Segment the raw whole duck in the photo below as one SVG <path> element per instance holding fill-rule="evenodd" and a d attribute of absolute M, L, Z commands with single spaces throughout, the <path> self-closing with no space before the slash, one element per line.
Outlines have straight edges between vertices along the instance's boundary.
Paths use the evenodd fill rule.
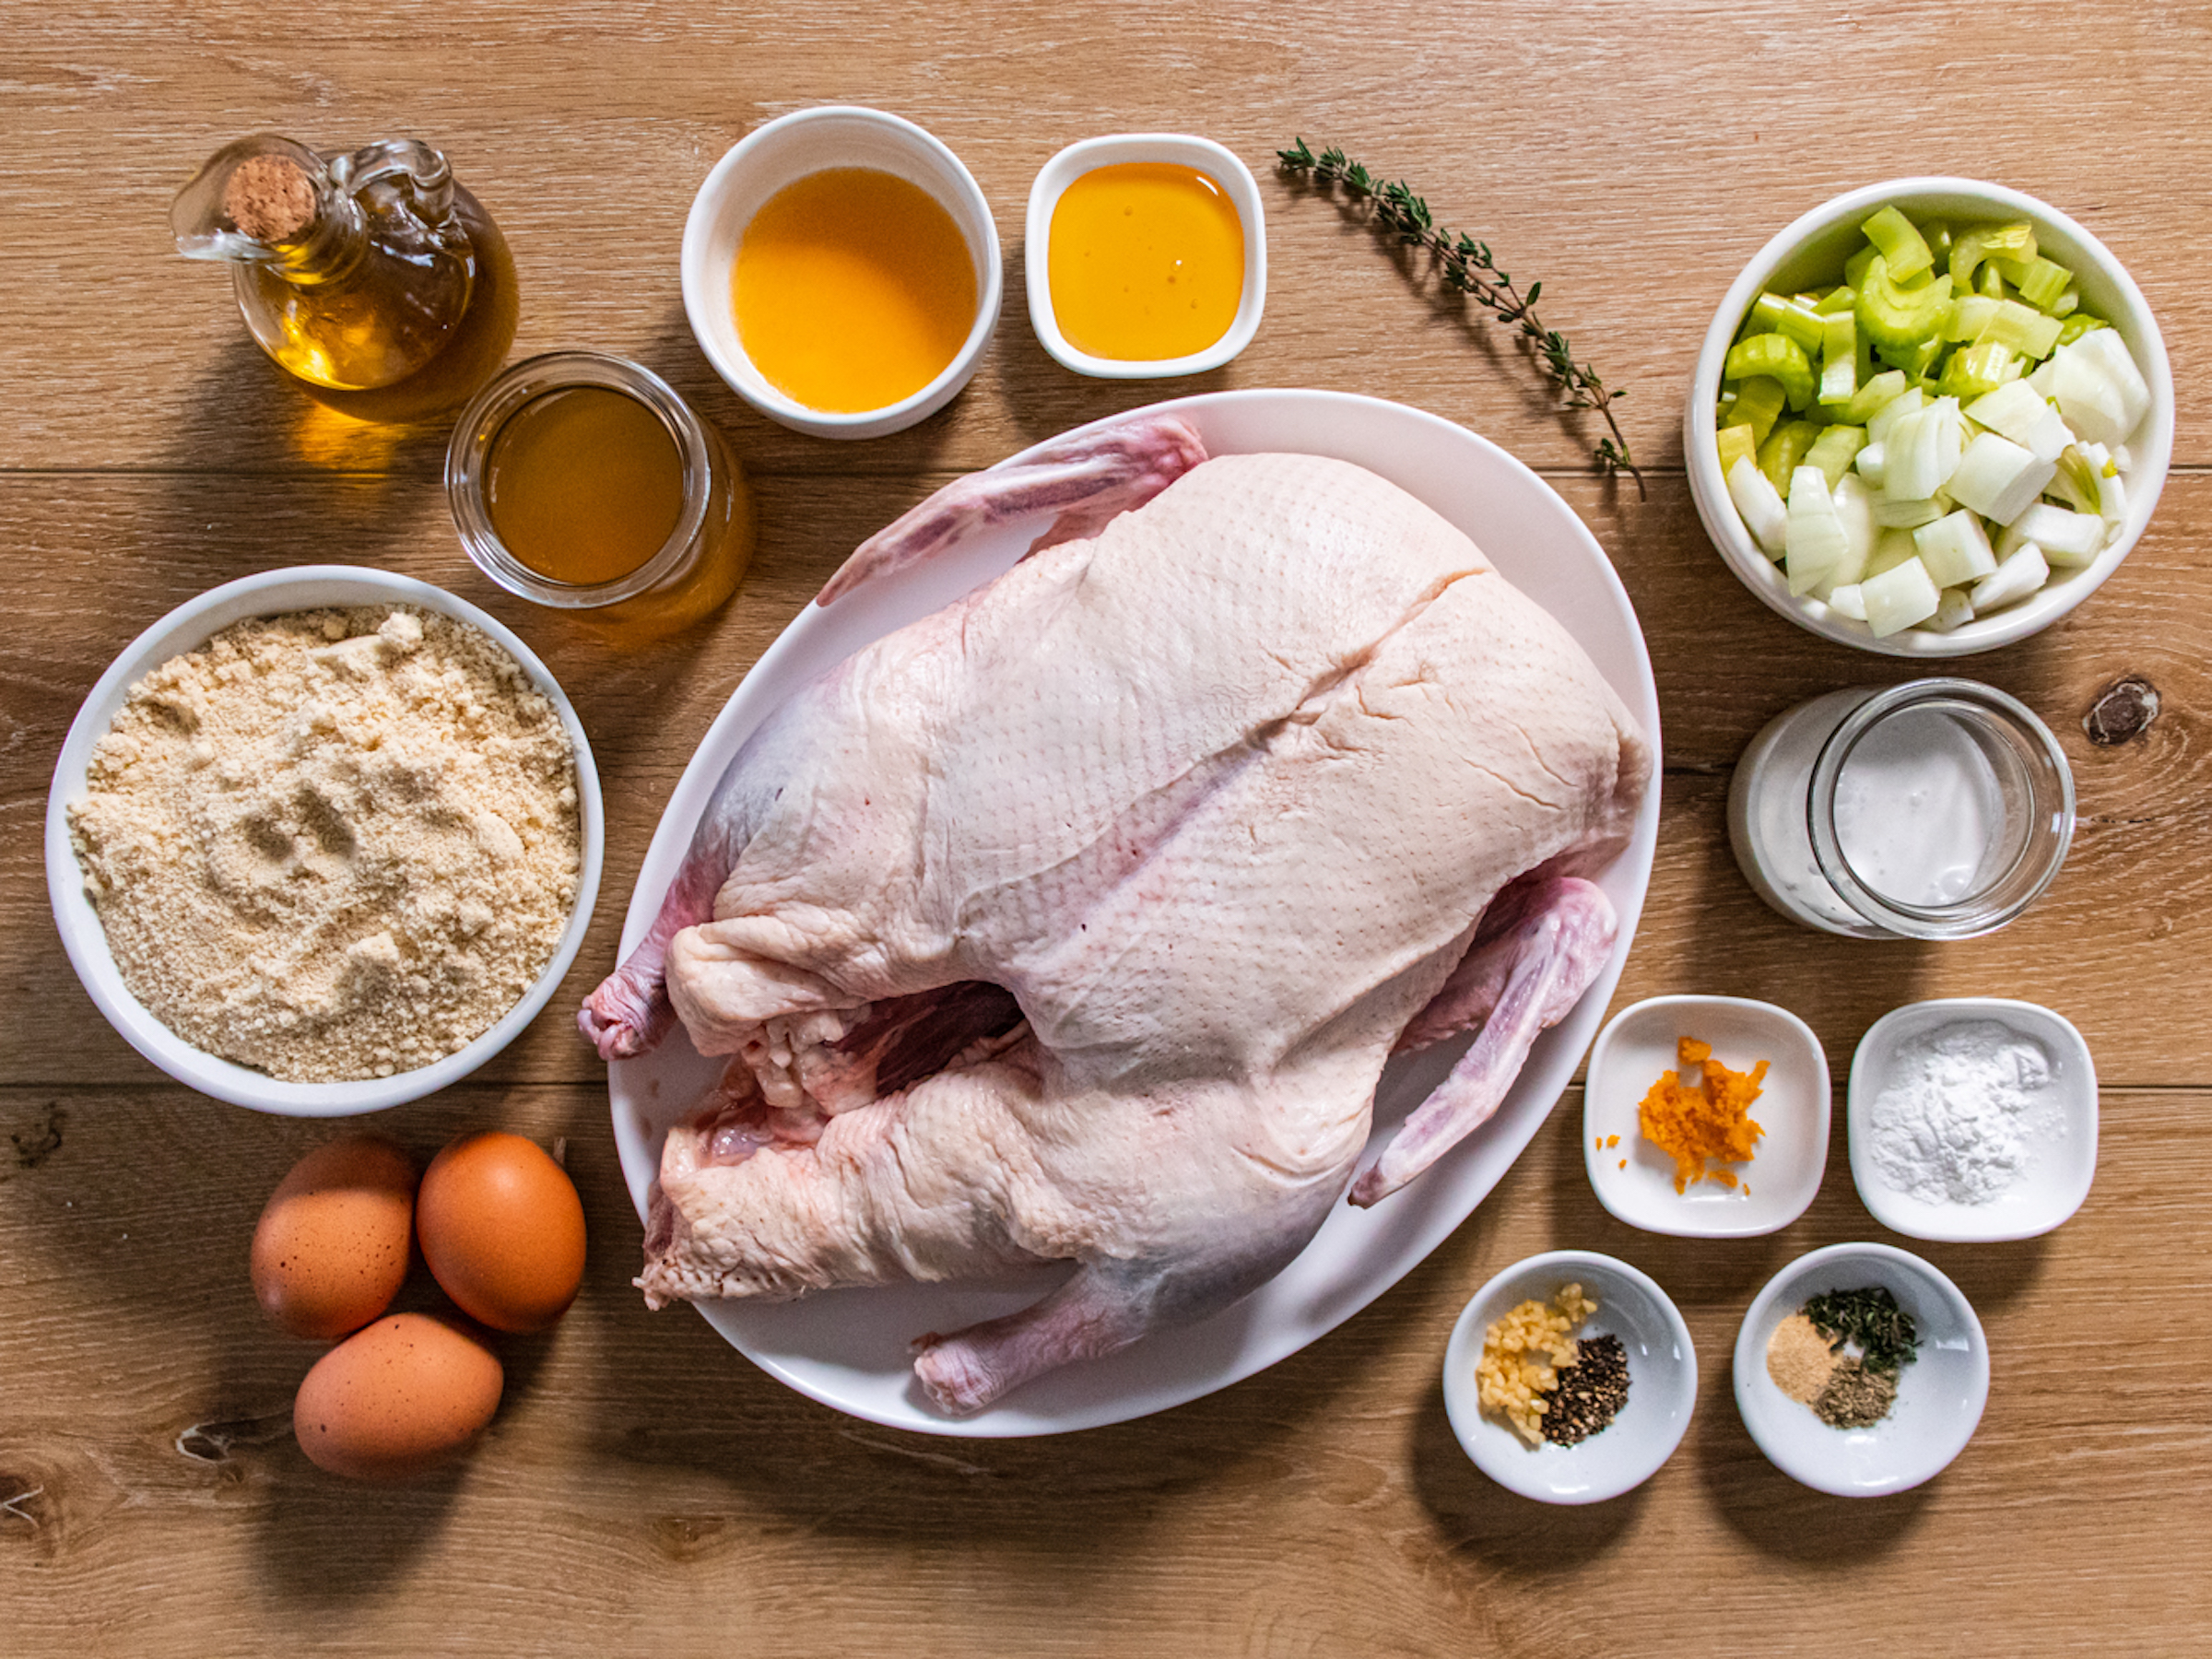
<path fill-rule="evenodd" d="M 640 1053 L 681 1021 L 700 1053 L 735 1056 L 716 1094 L 667 1136 L 647 1229 L 646 1299 L 788 1298 L 835 1286 L 979 1277 L 1046 1260 L 1077 1265 L 1063 1286 L 1015 1315 L 920 1342 L 915 1371 L 940 1410 L 972 1412 L 1040 1373 L 1220 1310 L 1262 1283 L 1299 1253 L 1348 1182 L 1367 1140 L 1376 1080 L 1391 1053 L 1481 1028 L 1473 1046 L 1348 1192 L 1369 1206 L 1416 1176 L 1497 1108 L 1538 1032 L 1571 1009 L 1611 953 L 1618 924 L 1591 876 L 1624 846 L 1651 773 L 1650 750 L 1630 714 L 1569 634 L 1499 575 L 1467 537 L 1398 488 L 1353 465 L 1288 453 L 1206 457 L 1189 427 L 1156 415 L 1104 424 L 950 486 L 863 546 L 817 601 L 825 604 L 985 526 L 1051 511 L 1053 529 L 1005 576 L 859 652 L 786 701 L 751 735 L 717 787 L 653 927 L 579 1015 L 605 1058 Z"/>

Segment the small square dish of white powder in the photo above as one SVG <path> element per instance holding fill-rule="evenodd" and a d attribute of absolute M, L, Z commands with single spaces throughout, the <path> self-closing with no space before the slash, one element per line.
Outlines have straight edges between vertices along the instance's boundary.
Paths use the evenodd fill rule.
<path fill-rule="evenodd" d="M 582 856 L 576 754 L 559 713 L 508 651 L 467 621 L 407 604 L 340 606 L 247 619 L 163 662 L 135 683 L 89 755 L 84 796 L 68 806 L 69 837 L 118 972 L 137 1001 L 186 1043 L 287 1082 L 323 1083 L 387 1077 L 431 1065 L 489 1029 L 525 994 L 559 947 L 578 896 Z"/>
<path fill-rule="evenodd" d="M 1920 1002 L 1897 1009 L 1870 1027 L 1853 1057 L 1846 1111 L 1853 1182 L 1874 1219 L 1908 1237 L 1959 1241 L 1990 1241 L 2035 1236 L 2062 1224 L 2088 1196 L 2096 1163 L 2098 1105 L 2093 1061 L 2081 1034 L 2065 1018 L 2034 1004 L 1994 997 Z"/>

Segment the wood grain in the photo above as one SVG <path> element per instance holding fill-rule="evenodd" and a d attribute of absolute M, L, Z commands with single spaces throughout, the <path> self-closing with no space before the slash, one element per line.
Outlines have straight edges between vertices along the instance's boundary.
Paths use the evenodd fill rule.
<path fill-rule="evenodd" d="M 1432 4 L 972 5 L 934 13 L 848 1 L 369 3 L 288 21 L 234 0 L 1 2 L 0 539 L 11 586 L 0 643 L 0 1652 L 14 1654 L 567 1653 L 1515 1654 L 2195 1652 L 2212 1618 L 2212 1351 L 2189 1322 L 2206 1293 L 2212 849 L 2212 425 L 2185 405 L 2159 520 L 2115 579 L 2062 626 L 1962 668 L 2022 696 L 2061 735 L 2081 792 L 2076 850 L 2048 898 L 2011 930 L 1947 947 L 1856 945 L 1796 930 L 1756 901 L 1728 855 L 1723 809 L 1735 757 L 1767 718 L 1810 694 L 1911 671 L 1809 637 L 1753 602 L 1705 543 L 1680 474 L 1680 403 L 1700 335 L 1735 270 L 1799 211 L 1868 179 L 1945 171 L 2002 181 L 2057 203 L 2115 249 L 2159 312 L 2180 385 L 2212 376 L 2194 206 L 2212 169 L 2206 8 L 2077 0 L 1886 8 L 1576 0 L 1515 15 Z M 605 1083 L 565 1014 L 609 963 L 644 846 L 677 776 L 727 692 L 856 540 L 942 482 L 1048 433 L 1167 394 L 1234 386 L 1332 386 L 1418 404 L 1484 432 L 1541 469 L 1599 534 L 1639 608 L 1659 680 L 1667 759 L 1661 856 L 1618 1002 L 1680 989 L 1760 995 L 1805 1014 L 1840 1071 L 1870 1020 L 1912 997 L 1995 991 L 2049 1003 L 2082 1025 L 2106 1084 L 2097 1188 L 2065 1228 L 2021 1245 L 1917 1247 L 1966 1289 L 1988 1328 L 1995 1375 L 1981 1431 L 1949 1472 L 1908 1496 L 1853 1505 L 1799 1489 L 1760 1457 L 1735 1414 L 1728 1357 L 1744 1307 L 1772 1271 L 1818 1243 L 1880 1236 L 1851 1190 L 1840 1123 L 1820 1198 L 1773 1238 L 1719 1244 L 1634 1233 L 1600 1209 L 1582 1171 L 1577 1089 L 1477 1217 L 1398 1287 L 1323 1341 L 1235 1389 L 1137 1424 L 1027 1443 L 946 1441 L 854 1423 L 773 1383 L 685 1311 L 649 1315 L 629 1286 L 639 1235 L 606 1131 Z M 314 1353 L 262 1324 L 245 1279 L 245 1243 L 266 1193 L 328 1126 L 254 1117 L 170 1085 L 116 1039 L 75 982 L 48 920 L 40 833 L 53 758 L 79 700 L 124 641 L 182 599 L 237 574 L 309 559 L 376 564 L 446 584 L 517 628 L 576 697 L 608 791 L 607 875 L 591 939 L 553 1008 L 477 1079 L 377 1121 L 421 1154 L 485 1124 L 566 1143 L 594 1240 L 583 1297 L 554 1334 L 505 1344 L 511 1388 L 488 1442 L 459 1470 L 396 1490 L 342 1486 L 308 1466 L 289 1437 L 289 1399 Z M 520 355 L 577 342 L 636 357 L 666 375 L 732 438 L 760 490 L 763 550 L 741 598 L 693 633 L 641 653 L 497 594 L 461 558 L 437 483 L 444 430 L 350 423 L 300 394 L 243 339 L 221 273 L 175 259 L 164 226 L 170 194 L 218 142 L 265 127 L 332 147 L 411 131 L 441 143 L 508 232 L 522 273 Z M 691 193 L 715 156 L 766 116 L 832 100 L 897 109 L 945 137 L 983 182 L 1007 253 L 1007 309 L 977 380 L 945 413 L 894 439 L 837 446 L 767 424 L 713 379 L 683 320 L 675 257 Z M 1023 320 L 1022 203 L 1038 165 L 1077 137 L 1159 128 L 1208 133 L 1261 174 L 1272 265 L 1267 316 L 1251 349 L 1218 374 L 1166 386 L 1083 382 L 1045 358 Z M 1701 1357 L 1699 1409 L 1683 1450 L 1638 1493 L 1583 1512 L 1530 1505 L 1487 1483 L 1453 1441 L 1435 1376 L 1452 1319 L 1480 1280 L 1524 1254 L 1565 1244 L 1644 1265 L 1681 1301 Z M 1588 476 L 1589 430 L 1559 418 L 1508 342 L 1448 305 L 1335 206 L 1275 175 L 1270 152 L 1299 133 L 1412 180 L 1446 220 L 1484 236 L 1615 385 L 1649 498 Z M 2124 675 L 2154 684 L 2162 710 L 2139 739 L 2098 748 L 2080 724 L 2099 690 Z"/>

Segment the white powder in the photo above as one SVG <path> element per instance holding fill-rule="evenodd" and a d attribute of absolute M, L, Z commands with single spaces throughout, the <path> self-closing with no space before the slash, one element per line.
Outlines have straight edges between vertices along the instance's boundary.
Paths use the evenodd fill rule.
<path fill-rule="evenodd" d="M 1870 1150 L 1875 1167 L 1890 1188 L 1926 1203 L 1987 1204 L 2004 1193 L 2022 1176 L 2030 1154 L 2029 1141 L 2051 1073 L 2051 1056 L 2040 1042 L 2001 1023 L 1987 1019 L 1957 1021 L 1932 1030 L 1898 1046 L 1887 1079 L 1869 1113 Z"/>
<path fill-rule="evenodd" d="M 242 621 L 134 685 L 88 767 L 88 796 L 70 811 L 74 842 L 117 967 L 135 997 L 193 1045 L 291 1081 L 338 1081 L 418 1068 L 466 1044 L 513 1006 L 550 959 L 570 917 L 581 849 L 573 751 L 557 712 L 510 655 L 477 629 L 438 613 L 385 606 L 313 611 Z"/>

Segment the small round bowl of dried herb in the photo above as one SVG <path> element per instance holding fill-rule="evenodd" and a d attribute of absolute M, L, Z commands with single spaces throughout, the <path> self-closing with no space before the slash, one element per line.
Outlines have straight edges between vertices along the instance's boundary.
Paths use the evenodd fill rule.
<path fill-rule="evenodd" d="M 1647 999 L 1619 1012 L 1601 1031 L 1590 1053 L 1584 1094 L 1583 1152 L 1593 1190 L 1612 1216 L 1643 1230 L 1687 1237 L 1739 1238 L 1773 1233 L 1801 1217 L 1821 1184 L 1830 1136 L 1830 1082 L 1822 1044 L 1802 1019 L 1777 1006 L 1752 999 L 1678 994 Z"/>
<path fill-rule="evenodd" d="M 1645 1481 L 1670 1457 L 1686 1431 L 1697 1397 L 1697 1360 L 1688 1330 L 1674 1302 L 1653 1278 L 1621 1260 L 1591 1252 L 1559 1251 L 1526 1258 L 1489 1280 L 1463 1309 L 1447 1347 L 1442 1377 L 1447 1414 L 1460 1443 L 1479 1469 L 1507 1489 L 1541 1501 L 1582 1505 L 1619 1496 Z"/>
<path fill-rule="evenodd" d="M 1757 1445 L 1782 1472 L 1815 1489 L 1842 1497 L 1879 1497 L 1919 1486 L 1947 1467 L 1971 1438 L 1986 1405 L 1991 1370 L 1983 1330 L 1969 1301 L 1947 1277 L 1916 1255 L 1879 1243 L 1842 1243 L 1808 1253 L 1771 1279 L 1747 1312 L 1734 1353 L 1734 1388 L 1740 1415 Z"/>

